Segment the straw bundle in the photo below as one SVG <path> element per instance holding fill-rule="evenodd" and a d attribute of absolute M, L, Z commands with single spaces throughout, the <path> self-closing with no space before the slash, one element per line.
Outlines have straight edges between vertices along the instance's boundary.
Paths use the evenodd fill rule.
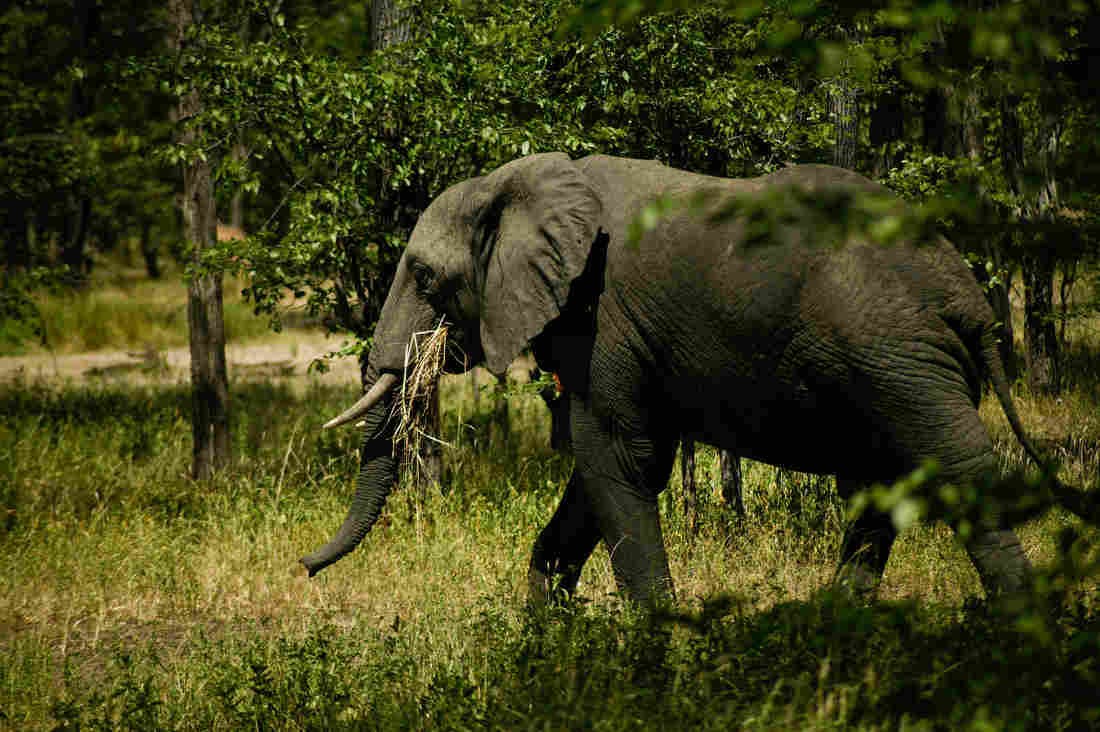
<path fill-rule="evenodd" d="M 403 469 L 407 476 L 418 482 L 425 472 L 423 444 L 427 440 L 443 445 L 447 444 L 431 433 L 438 428 L 438 402 L 436 394 L 446 355 L 447 328 L 441 320 L 433 330 L 415 333 L 406 347 L 402 385 L 396 408 L 400 419 L 394 435 L 394 447 L 396 452 L 402 456 Z"/>

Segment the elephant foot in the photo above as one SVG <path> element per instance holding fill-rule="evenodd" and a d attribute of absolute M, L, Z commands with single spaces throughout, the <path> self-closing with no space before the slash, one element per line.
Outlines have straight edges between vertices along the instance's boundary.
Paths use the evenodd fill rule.
<path fill-rule="evenodd" d="M 842 565 L 838 570 L 831 583 L 832 589 L 847 595 L 853 600 L 863 603 L 869 603 L 875 599 L 881 579 L 880 575 L 872 570 L 857 563 L 850 562 Z"/>
<path fill-rule="evenodd" d="M 575 593 L 580 573 L 580 567 L 569 565 L 559 568 L 548 563 L 537 563 L 533 561 L 530 565 L 528 573 L 528 605 L 534 607 L 538 607 L 570 601 Z"/>
<path fill-rule="evenodd" d="M 550 575 L 537 567 L 532 563 L 528 572 L 528 605 L 532 607 L 542 607 L 550 603 L 553 583 Z"/>
<path fill-rule="evenodd" d="M 977 569 L 988 598 L 1025 592 L 1030 586 L 1031 576 L 1031 565 L 1014 531 L 1010 530 L 994 530 L 983 532 L 973 538 L 967 545 L 968 552 Z"/>

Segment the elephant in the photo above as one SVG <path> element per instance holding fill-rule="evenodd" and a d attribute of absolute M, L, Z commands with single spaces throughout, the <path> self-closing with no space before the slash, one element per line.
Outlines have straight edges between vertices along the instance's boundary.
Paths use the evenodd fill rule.
<path fill-rule="evenodd" d="M 807 201 L 845 195 L 891 196 L 886 189 L 854 172 L 825 165 L 793 165 L 754 179 L 723 179 L 675 169 L 657 162 L 595 154 L 574 160 L 562 152 L 529 155 L 446 189 L 422 212 L 408 242 L 376 326 L 367 369 L 370 387 L 360 400 L 325 427 L 362 421 L 364 430 L 357 489 L 346 519 L 330 542 L 301 560 L 312 576 L 356 547 L 377 519 L 394 483 L 392 407 L 411 336 L 445 321 L 449 327 L 447 368 L 459 372 L 478 363 L 499 374 L 527 347 L 541 369 L 558 375 L 567 403 L 575 467 L 557 511 L 535 541 L 528 577 L 533 600 L 557 587 L 571 593 L 585 561 L 601 539 L 608 548 L 617 585 L 626 596 L 644 604 L 674 595 L 656 501 L 669 479 L 678 440 L 685 435 L 758 461 L 804 472 L 835 475 L 842 498 L 874 483 L 891 483 L 934 459 L 941 481 L 973 485 L 997 472 L 992 442 L 977 410 L 987 380 L 1025 451 L 1041 464 L 1015 410 L 998 350 L 995 316 L 967 264 L 950 242 L 933 232 L 903 235 L 883 244 L 847 227 L 809 226 L 794 216 L 761 232 L 737 202 L 769 203 L 777 191 L 795 191 Z M 995 520 L 974 530 L 965 545 L 988 593 L 1013 592 L 1028 586 L 1031 566 L 1014 531 Z M 888 514 L 868 509 L 846 528 L 837 577 L 863 591 L 880 579 L 897 532 Z M 645 218 L 655 200 L 665 202 L 662 216 Z"/>

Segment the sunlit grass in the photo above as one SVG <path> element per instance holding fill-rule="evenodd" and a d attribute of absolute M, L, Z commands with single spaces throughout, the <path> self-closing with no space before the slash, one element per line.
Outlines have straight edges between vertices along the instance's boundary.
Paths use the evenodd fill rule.
<path fill-rule="evenodd" d="M 346 404 L 349 389 L 313 385 L 303 392 L 263 384 L 239 385 L 234 394 L 236 463 L 208 486 L 187 479 L 190 444 L 185 387 L 7 387 L 0 396 L 0 478 L 5 519 L 0 544 L 0 709 L 14 728 L 49 728 L 67 719 L 188 728 L 329 728 L 341 720 L 368 727 L 526 727 L 587 725 L 642 726 L 660 718 L 673 727 L 833 728 L 895 726 L 897 700 L 909 683 L 939 689 L 935 664 L 977 663 L 963 632 L 994 634 L 1012 658 L 1019 641 L 991 619 L 957 620 L 965 601 L 981 596 L 976 576 L 950 532 L 936 525 L 904 533 L 887 569 L 883 598 L 916 601 L 923 611 L 822 605 L 821 593 L 833 572 L 843 517 L 831 480 L 745 462 L 746 518 L 731 517 L 717 496 L 715 452 L 702 447 L 698 461 L 702 519 L 697 537 L 688 535 L 678 477 L 660 499 L 680 611 L 693 616 L 729 596 L 719 624 L 661 630 L 627 612 L 617 598 L 606 551 L 599 549 L 584 572 L 579 611 L 532 624 L 524 603 L 526 565 L 533 540 L 561 495 L 571 462 L 548 451 L 548 415 L 536 396 L 518 393 L 510 398 L 508 439 L 484 422 L 492 406 L 486 393 L 475 410 L 470 379 L 457 376 L 444 383 L 447 482 L 445 494 L 400 490 L 361 549 L 309 581 L 296 559 L 330 537 L 345 513 L 356 467 L 354 430 L 320 432 L 317 427 Z M 1030 555 L 1040 563 L 1053 556 L 1053 536 L 1064 516 L 1047 516 L 1023 528 Z M 1051 440 L 1096 445 L 1095 421 L 1054 422 Z M 998 449 L 1012 465 L 1022 458 L 992 416 Z M 982 693 L 1003 694 L 999 665 Z M 716 710 L 712 718 L 682 707 L 691 700 Z M 1088 411 L 1068 398 L 1067 416 Z M 760 651 L 776 655 L 769 666 L 755 659 Z M 952 712 L 969 720 L 981 705 Z M 932 647 L 909 647 L 906 632 Z M 1064 469 L 1082 471 L 1071 451 Z"/>
<path fill-rule="evenodd" d="M 186 291 L 185 283 L 177 279 L 134 282 L 123 286 L 103 287 L 39 298 L 39 306 L 45 331 L 44 345 L 61 352 L 91 351 L 109 348 L 120 349 L 162 348 L 186 345 L 188 328 L 186 307 L 180 307 Z M 265 336 L 271 331 L 266 317 L 254 315 L 251 306 L 239 296 L 240 287 L 229 281 L 225 287 L 224 315 L 227 338 L 235 341 Z"/>
<path fill-rule="evenodd" d="M 33 323 L 4 323 L 5 332 L 0 333 L 0 356 L 48 351 L 67 353 L 113 349 L 141 350 L 185 346 L 188 341 L 188 318 L 186 304 L 187 283 L 179 273 L 174 272 L 156 280 L 139 277 L 103 277 L 78 290 L 43 291 L 35 299 L 40 320 Z M 224 314 L 227 338 L 233 342 L 261 337 L 271 333 L 268 317 L 254 314 L 253 307 L 241 297 L 242 283 L 228 278 L 224 283 Z"/>

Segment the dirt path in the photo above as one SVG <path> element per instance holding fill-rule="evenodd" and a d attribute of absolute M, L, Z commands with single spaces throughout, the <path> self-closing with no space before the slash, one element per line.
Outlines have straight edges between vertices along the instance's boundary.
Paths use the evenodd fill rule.
<path fill-rule="evenodd" d="M 129 383 L 170 383 L 189 380 L 190 356 L 187 348 L 121 350 L 66 354 L 42 354 L 0 357 L 0 381 L 95 383 L 122 381 Z M 359 380 L 358 368 L 354 357 L 328 361 L 330 368 L 326 374 L 309 371 L 310 363 L 341 346 L 341 339 L 309 331 L 293 331 L 273 335 L 269 338 L 227 345 L 228 366 L 231 379 L 292 379 L 297 382 L 315 379 L 324 383 L 356 385 Z"/>

